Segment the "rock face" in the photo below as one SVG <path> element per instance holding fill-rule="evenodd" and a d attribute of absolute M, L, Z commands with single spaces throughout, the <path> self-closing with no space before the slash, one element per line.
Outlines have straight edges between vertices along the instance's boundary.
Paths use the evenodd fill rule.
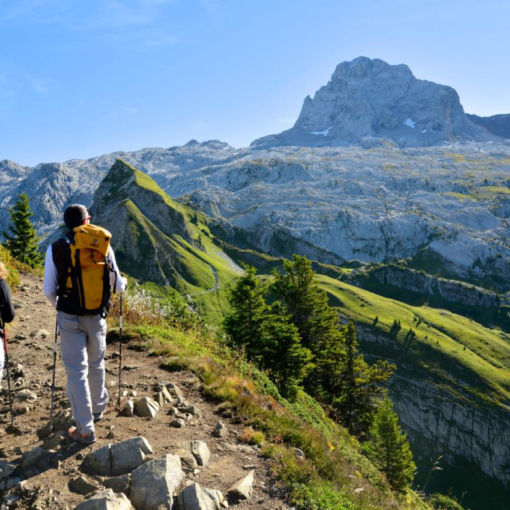
<path fill-rule="evenodd" d="M 253 146 L 263 148 L 278 146 L 342 146 L 361 143 L 367 137 L 383 138 L 395 141 L 400 147 L 429 146 L 457 140 L 476 140 L 483 141 L 491 139 L 491 135 L 473 124 L 465 114 L 456 91 L 450 87 L 415 78 L 410 69 L 405 65 L 390 65 L 381 60 L 360 57 L 350 62 L 345 62 L 338 65 L 329 83 L 318 91 L 312 99 L 309 95 L 305 100 L 299 117 L 293 128 L 278 135 L 267 136 L 253 142 Z"/>
<path fill-rule="evenodd" d="M 475 124 L 480 127 L 495 135 L 506 139 L 510 139 L 510 114 L 504 114 L 496 115 L 488 117 L 482 117 L 475 115 L 467 114 L 468 118 Z"/>
<path fill-rule="evenodd" d="M 485 309 L 498 308 L 501 304 L 501 298 L 497 293 L 472 285 L 458 281 L 439 278 L 415 270 L 394 265 L 385 265 L 381 267 L 376 267 L 367 271 L 363 269 L 353 272 L 351 279 L 354 284 L 358 284 L 363 287 L 363 278 L 365 274 L 370 278 L 375 279 L 385 290 L 393 287 L 397 289 L 409 291 L 416 294 L 433 298 L 437 300 L 441 299 L 449 303 L 456 304 L 466 307 L 473 307 Z"/>
<path fill-rule="evenodd" d="M 392 378 L 389 389 L 391 398 L 404 429 L 410 440 L 419 475 L 416 483 L 423 484 L 434 460 L 441 455 L 445 456 L 440 464 L 443 469 L 442 477 L 446 480 L 450 480 L 457 475 L 456 470 L 470 462 L 474 463 L 469 467 L 470 477 L 476 470 L 475 465 L 487 476 L 497 479 L 507 488 L 510 483 L 510 473 L 508 469 L 508 459 L 510 459 L 510 417 L 505 407 L 487 404 L 482 397 L 475 400 L 462 389 L 466 386 L 464 378 L 468 377 L 464 369 L 458 371 L 452 363 L 451 370 L 451 391 L 446 390 L 444 386 L 438 385 L 432 372 L 405 363 L 405 355 L 391 338 L 376 332 L 371 328 L 358 326 L 357 331 L 364 352 L 370 357 L 377 359 L 382 356 L 391 362 L 397 362 L 398 369 Z M 468 486 L 460 487 L 456 489 L 469 490 Z M 429 487 L 432 492 L 437 489 Z"/>

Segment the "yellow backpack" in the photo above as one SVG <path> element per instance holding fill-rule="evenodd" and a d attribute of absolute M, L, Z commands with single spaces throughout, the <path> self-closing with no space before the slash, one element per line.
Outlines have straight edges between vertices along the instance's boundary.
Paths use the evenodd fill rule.
<path fill-rule="evenodd" d="M 112 271 L 108 255 L 110 246 L 111 234 L 104 228 L 89 224 L 74 228 L 74 239 L 70 241 L 70 260 L 68 266 L 65 289 L 59 299 L 66 301 L 72 301 L 73 307 L 79 315 L 100 314 L 105 317 L 109 307 L 111 291 L 110 284 L 110 271 Z"/>

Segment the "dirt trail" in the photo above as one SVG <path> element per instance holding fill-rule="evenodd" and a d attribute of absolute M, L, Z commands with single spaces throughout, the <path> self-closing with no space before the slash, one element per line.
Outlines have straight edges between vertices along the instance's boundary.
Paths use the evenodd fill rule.
<path fill-rule="evenodd" d="M 117 346 L 109 345 L 107 349 L 106 370 L 110 401 L 104 420 L 96 425 L 97 442 L 90 446 L 63 443 L 51 452 L 50 467 L 44 470 L 33 468 L 23 470 L 21 466 L 21 454 L 43 444 L 35 434 L 49 419 L 55 316 L 55 312 L 43 297 L 42 280 L 22 274 L 22 286 L 14 295 L 18 317 L 8 332 L 15 391 L 29 390 L 37 394 L 37 400 L 16 403 L 15 423 L 23 432 L 19 437 L 5 432 L 10 418 L 6 411 L 7 398 L 5 377 L 3 383 L 3 408 L 0 417 L 0 461 L 7 461 L 16 467 L 15 473 L 3 478 L 0 471 L 0 508 L 71 509 L 84 500 L 84 496 L 71 491 L 69 487 L 70 480 L 82 474 L 81 467 L 84 456 L 102 446 L 119 442 L 140 435 L 148 440 L 154 451 L 154 459 L 171 452 L 176 443 L 188 440 L 201 440 L 207 444 L 211 452 L 210 464 L 197 473 L 187 473 L 184 486 L 197 481 L 203 487 L 221 490 L 225 495 L 231 485 L 247 474 L 249 469 L 255 469 L 254 493 L 250 499 L 230 507 L 242 509 L 288 509 L 270 474 L 270 463 L 261 456 L 258 448 L 242 444 L 239 440 L 246 429 L 233 418 L 219 416 L 216 405 L 202 397 L 199 380 L 190 372 L 169 372 L 161 368 L 159 359 L 127 347 L 123 351 L 123 390 L 136 393 L 136 399 L 145 396 L 154 398 L 157 383 L 173 382 L 180 387 L 189 403 L 199 407 L 202 416 L 192 418 L 184 428 L 177 429 L 169 425 L 176 418 L 168 413 L 173 404 L 165 404 L 153 420 L 147 418 L 119 416 L 115 406 L 118 372 Z M 64 369 L 59 355 L 56 382 L 57 390 L 56 411 L 67 406 Z M 225 439 L 213 437 L 212 433 L 220 417 L 229 430 L 229 436 Z M 102 488 L 103 477 L 86 475 L 90 482 Z M 23 490 L 15 487 L 22 480 Z"/>

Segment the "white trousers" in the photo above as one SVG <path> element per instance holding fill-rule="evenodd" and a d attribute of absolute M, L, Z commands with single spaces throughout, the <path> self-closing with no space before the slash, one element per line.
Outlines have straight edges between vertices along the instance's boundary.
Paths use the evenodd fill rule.
<path fill-rule="evenodd" d="M 67 376 L 67 385 L 66 390 L 71 405 L 73 416 L 77 423 L 78 430 L 82 435 L 94 432 L 93 414 L 101 413 L 106 409 L 108 401 L 108 394 L 105 384 L 105 366 L 104 359 L 106 348 L 106 320 L 97 315 L 78 316 L 65 313 L 60 311 L 58 315 L 58 324 L 61 340 L 61 353 Z"/>

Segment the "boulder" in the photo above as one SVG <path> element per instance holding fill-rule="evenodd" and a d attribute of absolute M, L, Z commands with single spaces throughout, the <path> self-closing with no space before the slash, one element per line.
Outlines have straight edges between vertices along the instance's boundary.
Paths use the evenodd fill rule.
<path fill-rule="evenodd" d="M 223 494 L 218 490 L 202 488 L 198 483 L 189 486 L 182 490 L 178 497 L 178 510 L 220 510 L 222 507 L 222 503 L 224 500 Z"/>
<path fill-rule="evenodd" d="M 131 476 L 131 485 L 129 495 L 130 500 L 137 510 L 159 510 L 166 509 L 171 510 L 173 503 L 173 494 L 185 476 L 182 470 L 180 458 L 176 455 L 168 454 L 161 458 L 149 461 L 135 470 Z"/>
<path fill-rule="evenodd" d="M 247 500 L 251 498 L 253 492 L 254 476 L 254 471 L 252 471 L 247 475 L 238 481 L 232 486 L 227 491 L 229 498 L 236 502 L 243 500 Z"/>
<path fill-rule="evenodd" d="M 147 417 L 151 419 L 154 419 L 159 409 L 159 405 L 152 399 L 148 397 L 143 397 L 135 402 L 135 408 L 138 415 L 143 417 Z"/>
<path fill-rule="evenodd" d="M 146 439 L 140 436 L 112 445 L 108 445 L 98 449 L 88 455 L 85 460 L 86 465 L 97 474 L 108 476 L 114 476 L 123 475 L 128 473 L 140 466 L 146 461 L 146 455 L 152 453 L 152 448 Z"/>
<path fill-rule="evenodd" d="M 140 436 L 122 442 L 114 445 L 111 448 L 111 460 L 112 468 L 111 475 L 115 476 L 127 474 L 141 465 L 146 461 L 146 455 L 154 453 L 153 452 L 152 448 L 146 439 Z"/>
<path fill-rule="evenodd" d="M 22 455 L 21 464 L 24 471 L 25 471 L 32 466 L 38 466 L 42 458 L 46 456 L 50 455 L 46 450 L 38 446 L 36 446 Z"/>
<path fill-rule="evenodd" d="M 88 454 L 85 459 L 85 463 L 95 474 L 110 476 L 111 474 L 111 462 L 110 449 L 111 445 L 108 444 Z"/>
<path fill-rule="evenodd" d="M 110 488 L 97 493 L 89 499 L 79 504 L 76 508 L 76 510 L 134 510 L 128 498 L 123 494 L 115 494 Z"/>

